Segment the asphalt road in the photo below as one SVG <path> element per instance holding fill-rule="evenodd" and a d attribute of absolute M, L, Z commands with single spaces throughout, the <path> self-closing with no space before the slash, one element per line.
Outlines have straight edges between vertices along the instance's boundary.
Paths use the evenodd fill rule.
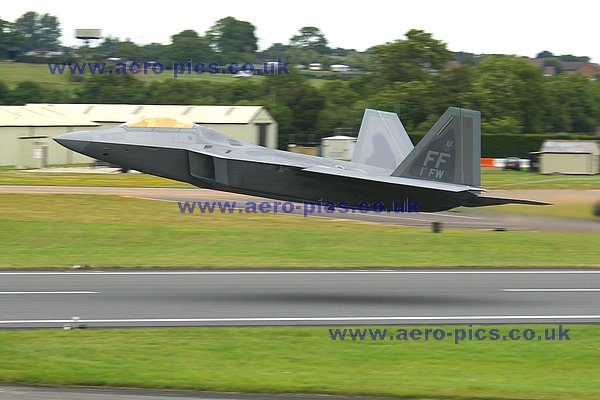
<path fill-rule="evenodd" d="M 593 232 L 600 233 L 600 222 L 591 220 L 543 217 L 485 211 L 485 207 L 475 209 L 465 209 L 461 212 L 413 213 L 378 213 L 370 212 L 364 213 L 354 210 L 344 213 L 337 212 L 329 213 L 324 210 L 308 214 L 308 218 L 329 218 L 364 221 L 378 223 L 387 223 L 420 227 L 430 227 L 433 222 L 441 222 L 445 228 L 475 229 L 484 230 L 529 230 L 548 231 Z M 209 202 L 236 201 L 237 211 L 246 207 L 247 202 L 269 202 L 273 205 L 273 200 L 203 189 L 160 188 L 90 187 L 47 186 L 16 186 L 2 185 L 0 189 L 0 194 L 16 193 L 21 194 L 81 194 L 116 195 L 163 201 L 173 202 L 174 212 L 181 212 L 176 202 L 194 201 Z M 517 191 L 490 191 L 489 196 L 522 198 L 550 202 L 574 198 L 590 204 L 590 210 L 600 196 L 600 191 L 596 190 L 579 191 L 573 190 L 519 190 Z M 292 213 L 304 215 L 303 205 L 298 204 Z M 286 216 L 280 212 L 279 215 Z"/>
<path fill-rule="evenodd" d="M 128 400 L 252 400 L 373 400 L 373 397 L 354 397 L 299 395 L 240 394 L 234 393 L 224 393 L 189 391 L 163 390 L 93 388 L 78 388 L 40 387 L 20 385 L 0 385 L 0 400 L 105 400 L 109 399 Z M 378 397 L 377 400 L 386 400 Z"/>
<path fill-rule="evenodd" d="M 130 271 L 0 272 L 0 328 L 60 327 L 84 324 L 89 327 L 275 325 L 328 325 L 397 324 L 579 322 L 600 323 L 600 270 L 423 270 L 274 270 Z"/>

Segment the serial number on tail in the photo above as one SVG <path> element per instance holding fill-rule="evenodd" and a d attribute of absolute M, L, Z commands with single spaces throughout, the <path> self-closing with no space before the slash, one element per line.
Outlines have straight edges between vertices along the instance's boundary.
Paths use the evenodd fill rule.
<path fill-rule="evenodd" d="M 452 157 L 450 153 L 440 152 L 432 150 L 429 150 L 425 158 L 422 166 L 419 173 L 420 176 L 425 176 L 429 178 L 438 179 L 442 180 L 445 170 L 439 167 Z M 435 167 L 430 167 L 430 163 Z"/>

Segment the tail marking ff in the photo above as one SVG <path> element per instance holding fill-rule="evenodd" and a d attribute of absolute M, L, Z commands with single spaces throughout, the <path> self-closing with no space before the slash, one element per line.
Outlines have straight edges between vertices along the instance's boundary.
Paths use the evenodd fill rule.
<path fill-rule="evenodd" d="M 468 185 L 476 187 L 480 187 L 480 163 L 481 145 L 480 112 L 471 110 L 450 107 L 433 126 L 413 150 L 398 166 L 391 175 L 394 176 Z"/>

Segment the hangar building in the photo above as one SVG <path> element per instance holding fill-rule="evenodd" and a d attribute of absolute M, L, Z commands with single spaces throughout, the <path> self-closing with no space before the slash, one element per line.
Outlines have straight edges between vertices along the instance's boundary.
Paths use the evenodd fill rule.
<path fill-rule="evenodd" d="M 600 173 L 600 146 L 597 141 L 587 140 L 580 141 L 568 140 L 548 140 L 543 143 L 539 153 L 539 169 L 542 174 L 550 174 L 554 173 L 565 174 L 596 174 Z"/>
<path fill-rule="evenodd" d="M 96 104 L 29 104 L 25 106 L 0 106 L 0 166 L 17 166 L 23 168 L 36 168 L 48 165 L 90 163 L 92 159 L 67 150 L 50 139 L 63 133 L 83 130 L 108 129 L 126 122 L 138 120 L 143 117 L 168 117 L 195 123 L 215 129 L 220 132 L 244 141 L 277 149 L 278 127 L 276 122 L 263 106 L 204 106 L 158 105 Z"/>
<path fill-rule="evenodd" d="M 89 158 L 66 149 L 49 139 L 63 133 L 84 130 L 98 129 L 99 125 L 84 117 L 41 107 L 15 106 L 0 106 L 0 166 L 16 166 L 22 168 L 39 168 L 47 165 L 58 164 L 74 164 L 91 162 Z"/>

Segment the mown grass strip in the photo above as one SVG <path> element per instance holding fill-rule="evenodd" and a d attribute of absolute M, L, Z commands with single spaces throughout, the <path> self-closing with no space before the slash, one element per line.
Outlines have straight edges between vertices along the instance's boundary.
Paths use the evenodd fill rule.
<path fill-rule="evenodd" d="M 112 196 L 76 195 L 1 195 L 0 200 L 0 267 L 69 267 L 75 264 L 86 264 L 97 267 L 313 267 L 405 267 L 428 266 L 436 267 L 539 266 L 600 266 L 600 236 L 585 233 L 537 232 L 503 232 L 460 230 L 447 230 L 440 234 L 434 234 L 428 229 L 281 214 L 211 213 L 181 214 L 178 204 Z"/>
<path fill-rule="evenodd" d="M 54 330 L 26 331 L 0 331 L 0 381 L 36 384 L 109 386 L 268 393 L 318 393 L 331 394 L 439 398 L 548 399 L 596 399 L 600 389 L 599 345 L 600 326 L 571 325 L 569 334 L 571 341 L 468 341 L 454 344 L 452 340 L 436 341 L 332 341 L 327 327 L 210 328 L 58 331 Z M 540 331 L 555 325 L 534 325 L 529 327 Z M 458 326 L 443 327 L 450 332 Z M 511 326 L 498 326 L 507 332 Z M 395 331 L 399 327 L 388 327 L 389 331 Z"/>

